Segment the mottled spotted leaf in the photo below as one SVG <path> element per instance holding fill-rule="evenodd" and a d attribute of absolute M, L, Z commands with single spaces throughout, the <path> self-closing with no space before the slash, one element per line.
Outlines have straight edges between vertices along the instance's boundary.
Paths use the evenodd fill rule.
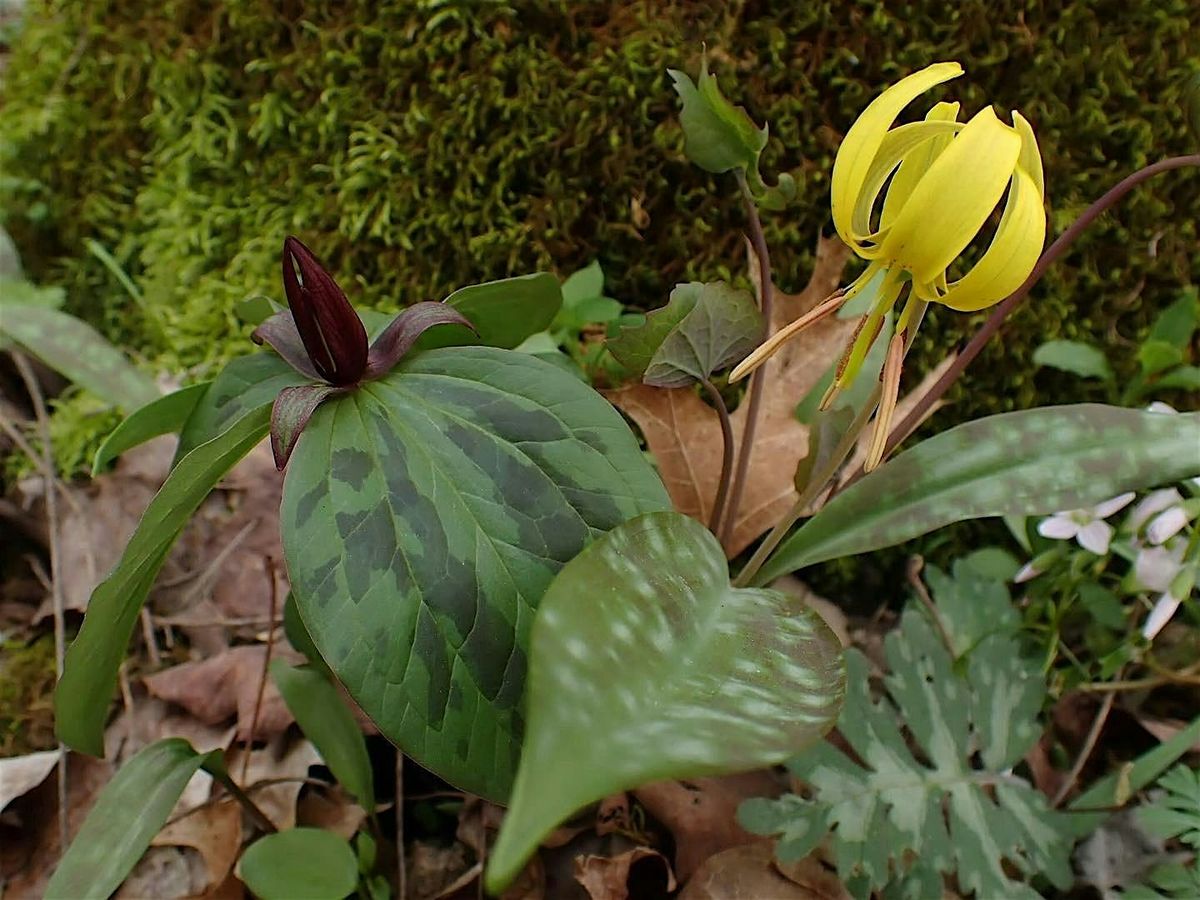
<path fill-rule="evenodd" d="M 822 736 L 835 722 L 845 689 L 842 653 L 836 637 L 818 616 L 795 597 L 770 590 L 731 588 L 723 548 L 701 524 L 677 512 L 648 514 L 618 527 L 582 552 L 561 571 L 543 599 L 531 636 L 527 734 L 509 809 L 488 867 L 487 888 L 497 894 L 517 873 L 544 836 L 580 806 L 650 781 L 727 773 L 780 763 Z"/>
<path fill-rule="evenodd" d="M 298 611 L 318 651 L 365 712 L 410 756 L 460 788 L 495 800 L 507 798 L 519 751 L 527 640 L 535 607 L 555 574 L 589 542 L 632 516 L 669 507 L 665 490 L 619 414 L 589 387 L 528 354 L 482 347 L 415 352 L 384 378 L 321 404 L 308 424 L 289 462 L 281 511 L 283 543 Z"/>
<path fill-rule="evenodd" d="M 89 325 L 71 315 L 43 306 L 6 303 L 0 323 L 0 331 L 53 369 L 115 406 L 131 410 L 150 402 L 160 396 L 152 378 L 135 368 L 122 353 Z"/>
<path fill-rule="evenodd" d="M 1039 515 L 1091 505 L 1128 490 L 1169 483 L 1200 474 L 1200 412 L 1175 415 L 1091 404 L 1077 404 L 1001 414 L 961 425 L 920 443 L 839 494 L 799 530 L 781 544 L 756 576 L 755 583 L 764 584 L 780 575 L 815 563 L 897 544 L 953 522 L 992 516 Z"/>
<path fill-rule="evenodd" d="M 67 650 L 63 675 L 55 691 L 55 728 L 60 740 L 72 748 L 95 755 L 103 754 L 103 731 L 122 660 L 143 603 L 169 551 L 189 519 L 212 488 L 267 432 L 270 407 L 267 403 L 241 416 L 224 432 L 182 457 L 149 505 L 115 568 L 92 593 L 80 632 Z"/>

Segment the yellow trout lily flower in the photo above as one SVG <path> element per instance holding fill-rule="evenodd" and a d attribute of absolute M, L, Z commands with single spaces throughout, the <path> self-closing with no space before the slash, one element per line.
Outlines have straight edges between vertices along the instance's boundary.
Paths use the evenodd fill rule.
<path fill-rule="evenodd" d="M 834 312 L 870 284 L 875 292 L 873 304 L 846 352 L 822 408 L 856 377 L 889 312 L 907 288 L 907 299 L 898 318 L 881 377 L 882 391 L 867 469 L 880 463 L 897 394 L 901 364 L 928 303 L 935 302 L 960 311 L 977 311 L 1003 300 L 1027 278 L 1041 252 L 1045 237 L 1044 186 L 1040 153 L 1030 124 L 1014 110 L 1010 127 L 987 106 L 965 123 L 958 121 L 958 103 L 937 103 L 921 121 L 895 126 L 895 118 L 920 94 L 963 73 L 959 63 L 942 62 L 907 76 L 872 101 L 846 134 L 834 163 L 831 190 L 832 216 L 841 239 L 869 265 L 853 283 L 771 337 L 730 374 L 735 381 L 763 363 L 788 338 Z M 962 277 L 950 282 L 947 270 L 981 231 L 1003 198 L 1004 208 L 989 247 Z"/>

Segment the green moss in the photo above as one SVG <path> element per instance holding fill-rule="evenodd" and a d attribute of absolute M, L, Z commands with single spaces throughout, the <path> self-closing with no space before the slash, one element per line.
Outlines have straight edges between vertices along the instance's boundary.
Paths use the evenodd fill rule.
<path fill-rule="evenodd" d="M 45 635 L 27 644 L 16 641 L 0 642 L 0 757 L 9 757 L 54 747 L 52 695 L 55 683 L 54 641 L 53 635 Z"/>
<path fill-rule="evenodd" d="M 122 413 L 81 388 L 71 386 L 64 393 L 50 401 L 50 438 L 52 454 L 58 471 L 63 478 L 89 475 L 95 454 L 103 440 L 123 419 Z M 22 453 L 15 452 L 4 458 L 0 482 L 13 481 L 37 471 L 35 464 Z M 36 432 L 28 435 L 31 447 L 37 452 L 41 452 L 41 442 Z"/>

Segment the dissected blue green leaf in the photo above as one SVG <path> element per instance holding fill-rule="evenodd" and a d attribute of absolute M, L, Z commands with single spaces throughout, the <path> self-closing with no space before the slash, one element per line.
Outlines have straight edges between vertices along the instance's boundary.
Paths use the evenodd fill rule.
<path fill-rule="evenodd" d="M 1141 824 L 1150 834 L 1162 839 L 1174 839 L 1191 848 L 1192 858 L 1189 862 L 1173 861 L 1155 867 L 1146 877 L 1146 884 L 1134 886 L 1123 891 L 1122 896 L 1137 900 L 1157 900 L 1165 897 L 1174 900 L 1191 900 L 1200 895 L 1200 771 L 1181 764 L 1164 774 L 1156 785 L 1161 794 L 1153 802 L 1138 811 Z"/>
<path fill-rule="evenodd" d="M 682 102 L 680 121 L 685 135 L 685 153 L 690 161 L 709 172 L 721 173 L 736 169 L 757 172 L 759 156 L 767 144 L 767 127 L 757 128 L 744 109 L 731 103 L 719 90 L 716 79 L 709 72 L 705 58 L 702 62 L 698 83 L 682 71 L 669 69 L 668 73 Z"/>
<path fill-rule="evenodd" d="M 97 472 L 122 453 L 155 437 L 181 430 L 209 387 L 210 382 L 201 382 L 181 389 L 161 397 L 134 411 L 108 436 L 97 451 L 93 464 L 93 473 Z"/>
<path fill-rule="evenodd" d="M 0 322 L 0 332 L 70 380 L 117 407 L 132 410 L 153 401 L 160 393 L 151 378 L 134 367 L 125 356 L 89 325 L 70 315 L 46 306 L 17 304 L 6 302 Z"/>
<path fill-rule="evenodd" d="M 311 419 L 289 463 L 281 512 L 283 543 L 298 610 L 316 647 L 358 704 L 405 753 L 458 787 L 499 801 L 506 798 L 515 768 L 523 722 L 521 706 L 529 631 L 534 610 L 555 573 L 591 540 L 635 515 L 669 507 L 666 492 L 620 415 L 589 387 L 528 354 L 480 347 L 430 351 L 409 356 L 386 377 L 321 405 Z"/>
<path fill-rule="evenodd" d="M 284 388 L 310 383 L 274 352 L 261 352 L 234 359 L 224 367 L 197 403 L 182 430 L 175 458 L 176 465 L 188 453 L 200 445 L 214 438 L 247 412 L 272 403 Z"/>
<path fill-rule="evenodd" d="M 840 644 L 822 619 L 795 597 L 770 590 L 731 588 L 724 554 L 716 538 L 698 522 L 677 512 L 648 514 L 621 525 L 583 551 L 560 572 L 543 599 L 531 637 L 527 733 L 509 810 L 488 864 L 487 889 L 497 894 L 517 873 L 545 835 L 582 805 L 650 781 L 741 771 L 779 763 L 824 734 L 835 721 L 845 686 Z"/>
<path fill-rule="evenodd" d="M 207 755 L 198 753 L 182 738 L 168 738 L 147 746 L 125 763 L 101 792 L 74 840 L 59 863 L 46 888 L 45 900 L 106 900 L 119 887 L 162 827 L 190 779 L 205 762 Z"/>
<path fill-rule="evenodd" d="M 311 741 L 338 782 L 357 799 L 360 806 L 369 813 L 375 810 L 375 796 L 372 769 L 363 735 L 354 716 L 334 686 L 321 671 L 308 667 L 298 668 L 290 666 L 282 660 L 274 660 L 270 667 L 270 673 L 284 700 L 306 737 Z"/>
<path fill-rule="evenodd" d="M 93 592 L 79 634 L 67 649 L 64 672 L 55 692 L 55 725 L 58 738 L 72 748 L 95 755 L 103 754 L 103 730 L 121 663 L 143 603 L 171 547 L 196 509 L 223 475 L 266 435 L 270 408 L 266 403 L 242 415 L 227 430 L 187 454 L 179 461 L 147 508 L 115 568 Z"/>
<path fill-rule="evenodd" d="M 787 572 L 830 559 L 894 545 L 954 522 L 990 516 L 1039 515 L 1091 505 L 1126 491 L 1182 480 L 1200 473 L 1200 413 L 1171 415 L 1093 404 L 1079 404 L 1007 413 L 960 425 L 919 444 L 843 491 L 779 547 L 754 579 L 761 584 Z"/>
<path fill-rule="evenodd" d="M 562 304 L 561 288 L 557 279 L 551 273 L 536 273 L 461 288 L 446 298 L 445 303 L 457 309 L 476 327 L 478 337 L 464 326 L 447 325 L 423 335 L 416 345 L 419 350 L 461 345 L 481 345 L 512 349 L 533 334 L 548 328 Z"/>
<path fill-rule="evenodd" d="M 1014 636 L 1020 631 L 1021 619 L 1011 601 L 1005 583 L 1006 577 L 991 577 L 981 572 L 965 558 L 954 563 L 952 576 L 933 566 L 928 567 L 924 574 L 951 643 L 953 654 L 956 659 L 965 655 L 987 637 L 997 634 Z"/>
<path fill-rule="evenodd" d="M 1113 374 L 1106 357 L 1101 350 L 1089 344 L 1068 340 L 1053 340 L 1042 344 L 1034 351 L 1033 360 L 1035 365 L 1046 366 L 1075 374 L 1081 377 L 1112 380 Z"/>
<path fill-rule="evenodd" d="M 609 351 L 634 374 L 641 375 L 644 383 L 658 387 L 682 387 L 708 378 L 715 372 L 743 358 L 762 340 L 764 327 L 761 314 L 749 293 L 735 289 L 723 282 L 681 284 L 676 286 L 666 307 L 649 314 L 641 326 L 622 328 L 619 334 L 608 342 Z"/>
<path fill-rule="evenodd" d="M 828 835 L 840 878 L 860 898 L 891 883 L 898 894 L 902 882 L 911 896 L 941 896 L 940 873 L 953 874 L 962 892 L 978 897 L 1039 898 L 1039 894 L 1015 875 L 1044 875 L 1062 889 L 1071 883 L 1066 816 L 1049 809 L 1044 796 L 1010 771 L 1042 733 L 1037 718 L 1045 692 L 1038 662 L 1024 657 L 1013 633 L 993 633 L 972 645 L 965 668 L 957 665 L 925 613 L 911 606 L 884 641 L 889 673 L 884 680 L 887 698 L 872 699 L 869 662 L 856 650 L 847 651 L 848 692 L 837 728 L 855 755 L 854 759 L 827 741 L 791 761 L 788 768 L 812 790 L 809 800 L 791 793 L 777 800 L 752 800 L 742 804 L 738 819 L 752 832 L 778 835 L 777 855 L 784 861 L 805 857 Z M 966 607 L 938 608 L 951 633 L 969 634 L 978 624 L 958 617 Z"/>
<path fill-rule="evenodd" d="M 250 845 L 243 854 L 238 865 L 237 874 L 255 896 L 264 900 L 340 900 L 354 892 L 358 881 L 357 861 L 354 852 L 346 840 L 333 832 L 316 828 L 300 827 L 264 836 Z"/>

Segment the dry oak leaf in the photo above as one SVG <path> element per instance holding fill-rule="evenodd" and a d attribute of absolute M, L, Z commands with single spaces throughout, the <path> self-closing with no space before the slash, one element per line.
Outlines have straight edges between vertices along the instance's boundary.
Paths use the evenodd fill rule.
<path fill-rule="evenodd" d="M 849 896 L 831 872 L 790 872 L 791 877 L 785 877 L 775 864 L 771 842 L 761 842 L 730 849 L 709 858 L 686 885 L 678 900 L 799 900 L 849 900 Z"/>
<path fill-rule="evenodd" d="M 612 857 L 593 855 L 578 856 L 574 863 L 574 874 L 577 881 L 587 890 L 590 900 L 630 900 L 629 884 L 630 875 L 634 865 L 644 860 L 655 860 L 660 867 L 666 892 L 674 891 L 677 884 L 669 863 L 661 853 L 648 847 L 637 847 Z"/>
<path fill-rule="evenodd" d="M 795 418 L 795 408 L 839 357 L 858 320 L 829 317 L 786 344 L 765 367 L 767 379 L 743 499 L 726 553 L 735 556 L 780 519 L 798 498 L 793 483 L 796 466 L 808 452 L 808 428 Z M 639 384 L 606 392 L 607 399 L 637 422 L 646 439 L 676 509 L 707 524 L 719 481 L 722 461 L 722 440 L 718 415 L 693 388 L 661 389 Z M 828 297 L 839 286 L 849 253 L 839 239 L 818 238 L 813 275 L 799 294 L 787 294 L 775 289 L 771 331 L 778 330 Z M 749 406 L 744 401 L 731 415 L 736 447 L 740 445 Z"/>

